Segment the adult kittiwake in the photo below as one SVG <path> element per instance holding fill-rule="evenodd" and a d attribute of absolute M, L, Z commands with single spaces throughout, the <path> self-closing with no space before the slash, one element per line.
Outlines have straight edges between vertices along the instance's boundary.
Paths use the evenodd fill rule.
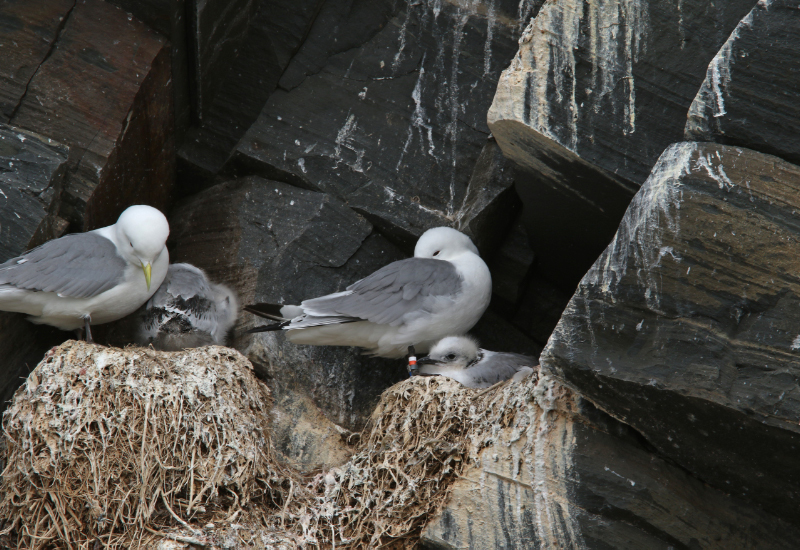
<path fill-rule="evenodd" d="M 425 375 L 441 375 L 457 381 L 467 388 L 487 388 L 499 382 L 512 378 L 519 380 L 531 374 L 538 361 L 532 357 L 514 353 L 496 352 L 481 349 L 473 339 L 463 336 L 450 336 L 443 339 L 433 345 L 428 355 L 417 360 L 418 373 Z"/>
<path fill-rule="evenodd" d="M 223 285 L 211 283 L 204 272 L 196 267 L 185 263 L 171 264 L 164 281 L 149 301 L 133 314 L 119 323 L 123 325 L 114 335 L 114 339 L 120 343 L 134 343 L 145 346 L 150 345 L 160 351 L 176 351 L 208 345 L 224 345 L 228 333 L 234 324 L 238 314 L 238 301 L 235 292 Z"/>
<path fill-rule="evenodd" d="M 463 334 L 475 325 L 489 304 L 492 286 L 490 272 L 474 245 L 466 235 L 448 227 L 438 227 L 427 230 L 418 240 L 413 257 L 391 263 L 365 278 L 351 285 L 344 291 L 304 301 L 298 306 L 278 306 L 267 304 L 258 304 L 243 308 L 257 315 L 281 322 L 249 331 L 286 330 L 287 339 L 296 344 L 351 346 L 362 347 L 371 355 L 392 358 L 403 357 L 412 345 L 419 352 L 426 353 L 432 343 L 447 335 Z"/>
<path fill-rule="evenodd" d="M 67 235 L 48 242 L 22 255 L 0 265 L 0 310 L 27 314 L 33 323 L 51 325 L 63 330 L 85 328 L 87 340 L 91 341 L 90 324 L 99 324 L 117 320 L 134 311 L 150 298 L 165 278 L 169 262 L 168 252 L 165 245 L 169 232 L 168 222 L 162 213 L 150 206 L 136 205 L 128 208 L 120 216 L 116 224 L 85 233 Z"/>

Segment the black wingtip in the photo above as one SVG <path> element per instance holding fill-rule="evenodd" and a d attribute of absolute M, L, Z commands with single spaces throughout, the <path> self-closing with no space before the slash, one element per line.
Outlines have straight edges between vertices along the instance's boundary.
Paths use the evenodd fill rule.
<path fill-rule="evenodd" d="M 258 304 L 247 305 L 243 307 L 244 310 L 260 317 L 278 321 L 287 321 L 281 314 L 282 305 L 277 304 L 257 303 Z"/>

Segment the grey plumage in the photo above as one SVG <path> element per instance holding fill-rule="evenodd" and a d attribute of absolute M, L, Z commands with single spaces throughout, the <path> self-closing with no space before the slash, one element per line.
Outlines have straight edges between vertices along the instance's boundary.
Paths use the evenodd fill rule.
<path fill-rule="evenodd" d="M 311 318 L 306 316 L 292 323 L 291 328 L 300 328 L 350 320 L 365 320 L 394 327 L 405 321 L 410 313 L 425 311 L 426 301 L 433 299 L 450 299 L 461 291 L 461 278 L 453 264 L 433 259 L 413 257 L 391 263 L 365 278 L 349 286 L 344 292 L 304 301 L 301 306 Z"/>
<path fill-rule="evenodd" d="M 532 357 L 513 353 L 501 352 L 493 352 L 481 349 L 475 363 L 463 369 L 473 382 L 472 387 L 482 388 L 489 387 L 497 383 L 511 378 L 524 367 L 533 367 L 539 363 Z"/>
<path fill-rule="evenodd" d="M 203 271 L 189 264 L 170 264 L 165 280 L 148 302 L 128 318 L 119 323 L 110 336 L 110 341 L 119 345 L 134 343 L 145 346 L 152 345 L 156 350 L 171 351 L 216 344 L 224 345 L 228 332 L 235 322 L 238 312 L 238 303 L 235 293 L 226 286 L 210 283 Z"/>
<path fill-rule="evenodd" d="M 0 285 L 9 285 L 15 288 L 56 293 L 61 296 L 75 298 L 88 298 L 96 296 L 118 285 L 123 279 L 126 263 L 118 253 L 114 243 L 96 233 L 69 234 L 59 239 L 52 240 L 18 257 L 10 260 L 0 265 Z"/>
<path fill-rule="evenodd" d="M 421 352 L 426 352 L 432 343 L 448 334 L 462 334 L 474 326 L 488 306 L 491 296 L 491 275 L 475 246 L 467 236 L 449 227 L 435 227 L 424 232 L 415 245 L 414 257 L 390 264 L 350 286 L 344 291 L 303 301 L 300 305 L 253 304 L 245 307 L 248 312 L 279 322 L 251 329 L 248 333 L 282 330 L 290 342 L 303 345 L 328 345 L 363 347 L 366 353 L 377 356 L 396 358 L 404 356 L 411 344 Z"/>
<path fill-rule="evenodd" d="M 420 374 L 445 376 L 453 379 L 470 388 L 487 388 L 499 382 L 532 373 L 538 362 L 535 358 L 520 354 L 504 352 L 495 352 L 478 348 L 477 343 L 469 337 L 459 336 L 445 337 L 433 345 L 428 356 L 418 360 Z"/>

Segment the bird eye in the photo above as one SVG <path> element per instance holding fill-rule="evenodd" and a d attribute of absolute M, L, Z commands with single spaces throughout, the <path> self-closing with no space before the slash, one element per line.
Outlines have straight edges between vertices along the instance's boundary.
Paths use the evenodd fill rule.
<path fill-rule="evenodd" d="M 131 241 L 129 241 L 130 246 L 133 248 L 133 245 Z"/>
<path fill-rule="evenodd" d="M 433 255 L 434 257 L 440 254 L 440 251 L 437 251 L 433 253 Z"/>
<path fill-rule="evenodd" d="M 448 360 L 454 360 L 456 358 L 455 354 L 451 354 L 453 353 L 446 355 L 446 357 L 444 357 Z"/>

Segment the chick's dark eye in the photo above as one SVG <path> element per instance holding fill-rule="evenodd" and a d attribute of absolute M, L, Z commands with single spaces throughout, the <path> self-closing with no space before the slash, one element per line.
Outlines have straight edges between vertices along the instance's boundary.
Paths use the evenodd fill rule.
<path fill-rule="evenodd" d="M 446 357 L 444 357 L 448 360 L 454 360 L 456 358 L 455 354 L 451 354 L 453 353 L 446 355 Z"/>
<path fill-rule="evenodd" d="M 438 255 L 439 255 L 440 251 L 437 251 L 433 253 L 433 255 L 434 257 Z"/>

